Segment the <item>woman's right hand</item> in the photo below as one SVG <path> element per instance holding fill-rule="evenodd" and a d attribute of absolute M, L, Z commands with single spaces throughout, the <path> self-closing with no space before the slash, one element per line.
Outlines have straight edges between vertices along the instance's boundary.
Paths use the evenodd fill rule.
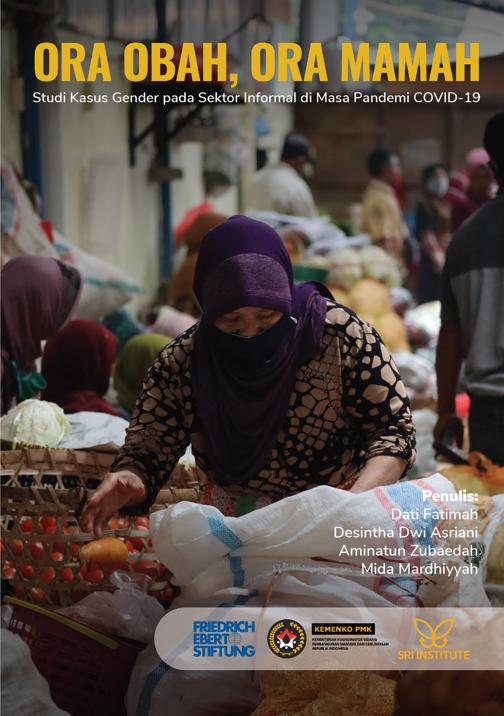
<path fill-rule="evenodd" d="M 105 521 L 123 507 L 141 504 L 145 500 L 147 495 L 145 486 L 141 478 L 133 472 L 126 470 L 122 470 L 108 475 L 87 501 L 80 517 L 80 523 L 83 530 L 87 532 L 94 531 L 97 537 L 101 537 Z"/>

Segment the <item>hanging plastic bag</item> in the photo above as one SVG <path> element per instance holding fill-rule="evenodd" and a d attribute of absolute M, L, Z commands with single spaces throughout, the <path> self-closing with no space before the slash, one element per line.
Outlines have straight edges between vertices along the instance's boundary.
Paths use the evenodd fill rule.
<path fill-rule="evenodd" d="M 145 590 L 150 581 L 146 575 L 130 573 L 118 570 L 111 573 L 110 582 L 119 588 L 114 593 L 104 592 L 96 592 L 92 593 L 70 607 L 59 610 L 60 613 L 86 624 L 98 630 L 108 633 L 146 643 L 153 637 L 156 626 L 166 611 L 154 597 L 147 594 Z"/>

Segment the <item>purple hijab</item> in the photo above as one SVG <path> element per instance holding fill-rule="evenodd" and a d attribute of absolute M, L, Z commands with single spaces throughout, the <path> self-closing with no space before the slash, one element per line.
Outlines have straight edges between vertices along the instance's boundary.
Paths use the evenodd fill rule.
<path fill-rule="evenodd" d="M 326 302 L 322 295 L 331 296 L 322 286 L 311 284 L 294 285 L 292 266 L 284 245 L 277 232 L 264 223 L 237 214 L 209 232 L 202 243 L 195 271 L 194 291 L 202 309 L 202 317 L 196 334 L 190 369 L 197 410 L 202 421 L 210 463 L 218 482 L 225 485 L 241 483 L 253 478 L 263 467 L 285 420 L 298 366 L 318 355 L 321 351 L 326 313 Z M 253 306 L 275 310 L 294 317 L 297 321 L 295 330 L 279 343 L 271 359 L 262 370 L 244 375 L 223 364 L 211 339 L 211 326 L 219 316 L 245 306 Z"/>

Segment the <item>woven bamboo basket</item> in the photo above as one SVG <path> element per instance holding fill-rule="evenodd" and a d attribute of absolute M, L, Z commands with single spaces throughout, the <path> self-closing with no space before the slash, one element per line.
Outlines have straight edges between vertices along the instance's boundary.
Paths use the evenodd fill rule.
<path fill-rule="evenodd" d="M 79 557 L 79 547 L 95 538 L 93 534 L 81 531 L 78 516 L 88 496 L 106 477 L 116 453 L 86 450 L 26 448 L 21 450 L 3 451 L 0 455 L 2 576 L 17 596 L 29 601 L 55 607 L 69 606 L 93 591 L 113 590 L 106 573 L 89 572 Z M 109 520 L 109 528 L 103 535 L 123 538 L 131 549 L 125 569 L 147 574 L 150 579 L 149 592 L 165 602 L 170 591 L 168 570 L 157 561 L 152 549 L 148 527 L 145 519 L 119 517 Z M 160 491 L 153 509 L 159 509 L 184 501 L 200 502 L 204 477 L 198 469 L 181 463 L 175 468 L 169 485 Z"/>

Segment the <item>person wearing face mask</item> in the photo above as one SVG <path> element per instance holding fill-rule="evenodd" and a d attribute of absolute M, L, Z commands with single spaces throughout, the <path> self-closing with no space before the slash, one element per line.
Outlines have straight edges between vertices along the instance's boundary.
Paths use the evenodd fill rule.
<path fill-rule="evenodd" d="M 282 214 L 312 218 L 316 217 L 318 213 L 311 190 L 306 181 L 313 175 L 315 160 L 315 151 L 309 140 L 302 135 L 293 133 L 286 136 L 282 150 L 279 163 L 273 166 L 267 166 L 257 172 L 252 181 L 246 196 L 246 204 L 249 209 L 264 211 L 273 211 Z"/>
<path fill-rule="evenodd" d="M 242 216 L 233 216 L 209 232 L 202 243 L 195 272 L 194 290 L 202 310 L 202 320 L 163 349 L 149 371 L 134 410 L 125 442 L 108 477 L 89 499 L 81 520 L 84 529 L 100 534 L 104 520 L 120 508 L 127 514 L 145 513 L 190 443 L 198 468 L 230 499 L 259 498 L 271 502 L 323 483 L 357 492 L 397 481 L 414 461 L 415 433 L 405 389 L 391 357 L 375 331 L 349 310 L 334 302 L 326 288 L 313 282 L 294 286 L 292 266 L 280 236 L 268 225 Z"/>
<path fill-rule="evenodd" d="M 449 186 L 449 177 L 444 167 L 440 164 L 433 164 L 424 168 L 422 174 L 422 182 L 423 196 L 416 209 L 416 234 L 421 252 L 417 299 L 419 304 L 439 300 L 441 295 L 441 273 L 444 265 L 445 255 L 450 239 L 450 222 L 451 208 L 446 196 Z"/>
<path fill-rule="evenodd" d="M 368 158 L 367 166 L 371 179 L 364 193 L 362 205 L 362 213 L 363 231 L 370 235 L 372 242 L 382 247 L 398 260 L 402 260 L 406 241 L 409 233 L 403 217 L 399 199 L 402 195 L 403 184 L 401 167 L 399 159 L 394 153 L 387 149 L 376 149 Z"/>

